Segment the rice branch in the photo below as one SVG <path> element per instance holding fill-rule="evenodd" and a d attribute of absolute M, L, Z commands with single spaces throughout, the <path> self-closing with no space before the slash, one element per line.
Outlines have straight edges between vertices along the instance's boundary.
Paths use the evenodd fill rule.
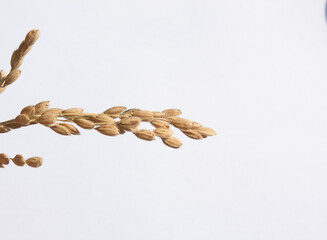
<path fill-rule="evenodd" d="M 81 108 L 72 108 L 68 109 L 54 108 L 49 108 L 49 101 L 42 101 L 42 102 L 24 107 L 16 117 L 6 121 L 0 122 L 0 133 L 7 133 L 13 130 L 34 125 L 40 125 L 46 127 L 51 131 L 64 136 L 80 135 L 80 131 L 78 128 L 95 131 L 106 136 L 117 136 L 129 133 L 142 140 L 148 141 L 152 141 L 158 138 L 167 146 L 176 149 L 181 147 L 182 143 L 178 138 L 174 137 L 173 127 L 188 137 L 197 140 L 216 135 L 216 132 L 212 129 L 201 125 L 200 123 L 179 117 L 182 112 L 178 109 L 168 109 L 161 111 L 152 111 L 135 108 L 128 109 L 123 106 L 117 106 L 111 107 L 101 113 L 90 113 L 86 112 Z M 28 33 L 18 49 L 13 52 L 11 60 L 11 69 L 7 76 L 3 70 L 0 71 L 0 94 L 11 84 L 17 80 L 21 73 L 19 69 L 25 56 L 39 37 L 39 30 L 33 30 Z M 42 157 L 32 157 L 25 160 L 22 155 L 18 154 L 12 158 L 1 152 L 0 157 L 0 167 L 3 167 L 11 162 L 18 166 L 24 166 L 25 164 L 31 167 L 38 167 L 42 165 Z M 139 128 L 141 122 L 148 122 L 150 129 L 143 129 Z"/>

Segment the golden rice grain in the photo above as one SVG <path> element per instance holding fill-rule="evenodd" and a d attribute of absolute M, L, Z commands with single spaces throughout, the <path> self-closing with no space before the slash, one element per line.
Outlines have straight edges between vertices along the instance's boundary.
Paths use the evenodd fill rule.
<path fill-rule="evenodd" d="M 8 165 L 10 160 L 10 159 L 6 154 L 2 153 L 0 155 L 0 163 L 6 165 Z"/>
<path fill-rule="evenodd" d="M 29 117 L 33 117 L 31 116 L 35 115 L 35 106 L 31 105 L 25 107 L 21 110 L 21 114 L 24 114 L 28 116 Z"/>
<path fill-rule="evenodd" d="M 110 124 L 114 124 L 115 123 L 114 119 L 103 113 L 100 114 L 95 117 L 95 122 L 100 123 Z"/>
<path fill-rule="evenodd" d="M 46 112 L 45 110 L 43 114 L 53 114 L 57 115 L 62 113 L 62 109 L 58 108 L 49 108 L 51 109 L 47 109 Z"/>
<path fill-rule="evenodd" d="M 195 129 L 185 129 L 187 130 L 182 130 L 183 133 L 187 136 L 193 139 L 199 140 L 203 138 L 201 134 Z"/>
<path fill-rule="evenodd" d="M 41 166 L 43 162 L 42 158 L 40 157 L 33 157 L 28 159 L 27 158 L 26 163 L 28 166 L 36 168 Z"/>
<path fill-rule="evenodd" d="M 170 117 L 169 119 L 171 124 L 176 127 L 182 129 L 191 129 L 193 125 L 193 122 L 187 119 L 178 117 Z"/>
<path fill-rule="evenodd" d="M 202 127 L 202 125 L 201 124 L 197 122 L 193 122 L 192 127 L 194 129 L 196 129 Z"/>
<path fill-rule="evenodd" d="M 140 109 L 134 108 L 130 109 L 129 109 L 120 114 L 120 116 L 118 117 L 122 118 L 120 119 L 129 117 L 133 116 L 133 113 L 137 112 L 135 111 L 140 111 Z"/>
<path fill-rule="evenodd" d="M 182 144 L 180 140 L 178 138 L 174 137 L 169 137 L 171 138 L 163 139 L 162 138 L 163 143 L 168 146 L 172 148 L 176 148 L 176 149 L 180 147 Z"/>
<path fill-rule="evenodd" d="M 39 37 L 40 33 L 39 34 L 39 30 L 32 30 L 28 32 L 25 38 L 25 43 L 27 46 L 31 46 L 32 45 L 36 42 Z"/>
<path fill-rule="evenodd" d="M 21 73 L 21 70 L 17 69 L 13 69 L 15 70 L 10 71 L 8 75 L 6 76 L 4 80 L 5 82 L 5 86 L 7 86 L 11 84 L 16 81 L 19 77 Z"/>
<path fill-rule="evenodd" d="M 29 122 L 30 120 L 28 116 L 24 114 L 22 114 L 18 115 L 15 119 L 15 122 L 18 124 L 25 126 L 29 125 Z"/>
<path fill-rule="evenodd" d="M 146 129 L 140 129 L 142 130 L 138 130 L 133 133 L 139 138 L 143 140 L 150 141 L 151 141 L 155 139 L 155 135 L 153 131 Z"/>
<path fill-rule="evenodd" d="M 125 118 L 119 121 L 120 126 L 124 127 L 122 128 L 129 131 L 136 128 L 140 125 L 141 121 L 141 119 L 137 117 L 128 117 L 126 118 Z"/>
<path fill-rule="evenodd" d="M 59 134 L 68 136 L 72 134 L 71 133 L 69 129 L 62 125 L 59 125 L 55 124 L 57 125 L 52 125 L 50 128 L 54 131 Z"/>
<path fill-rule="evenodd" d="M 49 126 L 55 123 L 57 118 L 57 115 L 52 113 L 47 113 L 49 114 L 43 114 L 36 120 L 41 124 L 47 126 Z"/>
<path fill-rule="evenodd" d="M 155 128 L 161 128 L 159 127 L 168 128 L 170 127 L 169 121 L 168 123 L 166 120 L 154 119 L 156 120 L 152 120 L 151 123 Z"/>
<path fill-rule="evenodd" d="M 23 166 L 25 165 L 25 161 L 22 155 L 18 154 L 13 158 L 11 159 L 14 163 L 15 165 L 19 166 Z"/>
<path fill-rule="evenodd" d="M 216 133 L 213 129 L 206 127 L 202 127 L 196 130 L 204 137 L 217 135 L 216 134 Z"/>
<path fill-rule="evenodd" d="M 105 114 L 110 114 L 108 115 L 113 114 L 118 114 L 122 112 L 127 108 L 123 106 L 114 106 L 116 107 L 112 107 L 104 111 Z"/>
<path fill-rule="evenodd" d="M 19 46 L 19 50 L 21 51 L 22 56 L 25 56 L 32 48 L 32 46 L 29 46 L 25 45 L 25 44 L 25 42 L 24 41 L 21 43 L 24 43 L 24 44 L 19 45 L 21 46 Z"/>
<path fill-rule="evenodd" d="M 165 116 L 165 114 L 161 112 L 157 111 L 153 111 L 152 114 L 153 112 L 153 118 L 161 118 Z"/>
<path fill-rule="evenodd" d="M 106 125 L 108 126 L 104 125 L 106 126 L 96 127 L 95 129 L 102 134 L 109 136 L 114 136 L 119 135 L 119 129 L 114 125 Z"/>
<path fill-rule="evenodd" d="M 138 117 L 143 121 L 151 121 L 153 118 L 153 113 L 150 111 L 142 110 L 138 110 L 140 111 L 134 111 L 136 112 L 132 113 L 132 116 Z"/>
<path fill-rule="evenodd" d="M 160 128 L 156 128 L 154 131 L 155 135 L 163 139 L 165 139 L 171 137 L 173 135 L 173 131 L 168 128 L 162 127 L 158 127 Z"/>
<path fill-rule="evenodd" d="M 35 114 L 38 115 L 42 114 L 45 111 L 49 108 L 49 101 L 42 101 L 35 105 Z"/>
<path fill-rule="evenodd" d="M 69 109 L 64 110 L 63 109 L 62 114 L 67 115 L 77 115 L 81 114 L 84 110 L 81 108 L 71 108 Z"/>
<path fill-rule="evenodd" d="M 78 129 L 72 125 L 67 123 L 60 123 L 58 124 L 64 127 L 69 130 L 69 132 L 73 135 L 80 135 L 80 133 Z"/>
<path fill-rule="evenodd" d="M 172 117 L 180 115 L 182 113 L 181 110 L 177 109 L 167 109 L 163 111 L 162 112 L 168 117 Z"/>
<path fill-rule="evenodd" d="M 95 125 L 95 123 L 89 120 L 88 120 L 81 118 L 76 118 L 72 120 L 76 123 L 76 124 L 82 128 L 87 129 L 93 129 Z"/>
<path fill-rule="evenodd" d="M 18 50 L 20 49 L 18 49 L 14 51 L 12 55 L 10 65 L 11 63 L 11 68 L 14 69 L 19 68 L 23 61 L 23 58 L 20 51 Z"/>

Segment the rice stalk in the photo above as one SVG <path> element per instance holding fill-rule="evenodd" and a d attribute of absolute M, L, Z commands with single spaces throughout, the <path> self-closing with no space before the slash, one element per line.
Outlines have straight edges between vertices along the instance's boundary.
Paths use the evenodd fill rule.
<path fill-rule="evenodd" d="M 116 136 L 125 134 L 127 132 L 131 133 L 141 140 L 150 141 L 160 138 L 165 145 L 172 148 L 178 148 L 182 146 L 182 142 L 178 138 L 174 137 L 172 127 L 174 127 L 190 138 L 200 140 L 207 137 L 217 135 L 213 129 L 203 126 L 197 122 L 179 117 L 182 113 L 180 109 L 166 109 L 162 111 L 152 111 L 135 108 L 128 109 L 124 106 L 114 106 L 107 109 L 100 113 L 87 113 L 81 108 L 71 108 L 67 109 L 55 108 L 50 108 L 50 101 L 43 101 L 33 105 L 28 105 L 22 109 L 16 117 L 6 121 L 0 122 L 0 133 L 7 133 L 13 130 L 34 125 L 40 125 L 49 128 L 51 131 L 63 136 L 81 135 L 78 127 L 88 130 L 94 130 L 106 136 Z M 0 69 L 0 93 L 4 92 L 8 86 L 15 82 L 21 74 L 20 67 L 25 57 L 39 37 L 39 30 L 31 30 L 17 49 L 13 52 L 10 63 L 11 68 L 8 74 Z M 27 165 L 31 167 L 38 167 L 42 165 L 43 161 L 41 157 L 32 157 L 25 160 L 23 156 L 18 154 L 12 158 L 3 153 L 0 153 L 0 169 L 12 162 L 18 166 L 22 166 Z M 152 129 L 138 129 L 141 122 L 149 123 Z"/>

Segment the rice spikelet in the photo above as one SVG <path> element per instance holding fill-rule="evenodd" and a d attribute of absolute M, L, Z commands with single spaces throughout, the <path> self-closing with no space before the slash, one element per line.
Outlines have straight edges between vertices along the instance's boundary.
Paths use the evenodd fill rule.
<path fill-rule="evenodd" d="M 108 115 L 113 114 L 118 114 L 122 112 L 127 108 L 123 106 L 114 106 L 116 107 L 112 107 L 104 111 L 105 114 L 110 114 Z"/>
<path fill-rule="evenodd" d="M 15 122 L 18 124 L 25 126 L 29 125 L 29 122 L 30 120 L 28 116 L 24 114 L 22 114 L 18 115 L 15 119 Z"/>
<path fill-rule="evenodd" d="M 47 126 L 49 126 L 55 123 L 57 118 L 57 116 L 56 115 L 52 113 L 47 113 L 49 114 L 43 114 L 36 120 L 41 124 Z"/>
<path fill-rule="evenodd" d="M 155 139 L 155 135 L 153 131 L 146 129 L 140 129 L 142 130 L 138 130 L 133 133 L 139 138 L 143 140 L 150 141 L 151 141 Z"/>
<path fill-rule="evenodd" d="M 49 108 L 49 101 L 42 101 L 35 105 L 35 114 L 38 115 L 42 114 L 45 111 Z"/>
<path fill-rule="evenodd" d="M 81 114 L 84 110 L 81 108 L 71 108 L 69 109 L 64 110 L 63 109 L 62 114 L 67 115 L 77 115 Z"/>
<path fill-rule="evenodd" d="M 19 154 L 17 154 L 14 158 L 10 159 L 13 161 L 15 165 L 19 166 L 23 166 L 25 165 L 25 161 L 23 156 Z"/>
<path fill-rule="evenodd" d="M 40 157 L 33 157 L 28 159 L 27 158 L 26 163 L 28 166 L 36 168 L 41 166 L 43 163 L 43 159 Z"/>
<path fill-rule="evenodd" d="M 82 128 L 87 129 L 93 129 L 95 125 L 94 122 L 81 118 L 75 118 L 77 119 L 73 119 L 73 120 L 76 124 Z"/>
<path fill-rule="evenodd" d="M 199 140 L 203 138 L 203 137 L 197 130 L 193 129 L 185 129 L 187 130 L 182 130 L 183 133 L 187 136 L 193 139 Z"/>
<path fill-rule="evenodd" d="M 61 135 L 63 135 L 67 136 L 71 135 L 70 130 L 65 127 L 66 126 L 55 124 L 57 125 L 52 125 L 50 128 L 57 133 Z"/>
<path fill-rule="evenodd" d="M 5 86 L 7 86 L 11 84 L 16 81 L 19 77 L 21 73 L 21 70 L 17 69 L 13 69 L 15 70 L 10 71 L 8 75 L 6 76 L 4 80 L 5 82 Z"/>
<path fill-rule="evenodd" d="M 35 106 L 31 105 L 25 107 L 21 110 L 21 114 L 24 114 L 28 116 L 29 117 L 33 116 L 34 114 L 35 116 Z"/>
<path fill-rule="evenodd" d="M 180 115 L 182 113 L 181 110 L 177 109 L 167 109 L 161 112 L 163 113 L 168 117 L 174 117 Z"/>
<path fill-rule="evenodd" d="M 171 138 L 163 139 L 163 143 L 168 146 L 172 148 L 175 148 L 176 149 L 180 147 L 181 145 L 182 147 L 182 144 L 180 140 L 178 138 L 174 137 L 169 137 Z"/>
<path fill-rule="evenodd" d="M 114 136 L 119 135 L 119 130 L 116 126 L 112 125 L 110 125 L 106 126 L 96 127 L 95 129 L 99 132 L 104 135 L 110 136 Z"/>
<path fill-rule="evenodd" d="M 158 127 L 160 128 L 156 128 L 154 131 L 155 135 L 163 139 L 165 139 L 171 137 L 173 135 L 173 131 L 167 128 L 163 127 Z"/>
<path fill-rule="evenodd" d="M 141 110 L 139 111 L 135 111 L 137 112 L 132 113 L 133 116 L 138 117 L 143 121 L 151 121 L 153 118 L 153 113 L 151 111 Z"/>
<path fill-rule="evenodd" d="M 4 165 L 8 165 L 10 160 L 10 159 L 6 154 L 2 153 L 0 155 L 0 163 Z"/>
<path fill-rule="evenodd" d="M 155 128 L 159 128 L 161 127 L 165 128 L 169 128 L 170 126 L 169 122 L 168 122 L 164 120 L 154 119 L 156 120 L 152 120 L 151 123 Z"/>
<path fill-rule="evenodd" d="M 196 130 L 204 137 L 217 135 L 216 134 L 216 133 L 213 129 L 206 127 L 202 127 Z"/>
<path fill-rule="evenodd" d="M 69 130 L 69 132 L 73 135 L 80 135 L 80 133 L 78 129 L 72 125 L 67 123 L 60 123 L 57 125 L 60 125 L 64 127 Z"/>

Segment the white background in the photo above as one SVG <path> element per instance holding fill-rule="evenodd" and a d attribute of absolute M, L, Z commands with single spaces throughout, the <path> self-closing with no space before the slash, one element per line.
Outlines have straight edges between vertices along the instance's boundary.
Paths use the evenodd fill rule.
<path fill-rule="evenodd" d="M 1 151 L 12 157 L 18 153 L 28 157 L 37 155 L 43 157 L 44 165 L 37 169 L 16 167 L 12 163 L 0 172 L 0 239 L 7 240 L 98 239 L 183 240 L 250 239 L 327 239 L 327 31 L 324 0 L 233 0 L 206 1 L 202 0 L 104 1 L 16 1 L 2 0 L 1 5 L 0 24 L 1 28 L 0 49 L 0 66 L 8 72 L 10 56 L 30 29 L 39 28 L 42 35 L 22 64 L 22 76 L 1 95 L 1 120 L 14 118 L 24 106 L 47 100 L 51 100 L 51 107 L 82 107 L 88 112 L 100 112 L 112 106 L 121 105 L 149 110 L 162 110 L 168 108 L 179 108 L 183 110 L 183 117 L 197 121 L 216 130 L 219 135 L 200 141 L 192 140 L 177 132 L 184 145 L 178 150 L 168 148 L 159 141 L 145 142 L 130 134 L 117 137 L 106 137 L 94 131 L 83 130 L 81 136 L 63 137 L 42 126 L 27 127 L 0 136 Z"/>

